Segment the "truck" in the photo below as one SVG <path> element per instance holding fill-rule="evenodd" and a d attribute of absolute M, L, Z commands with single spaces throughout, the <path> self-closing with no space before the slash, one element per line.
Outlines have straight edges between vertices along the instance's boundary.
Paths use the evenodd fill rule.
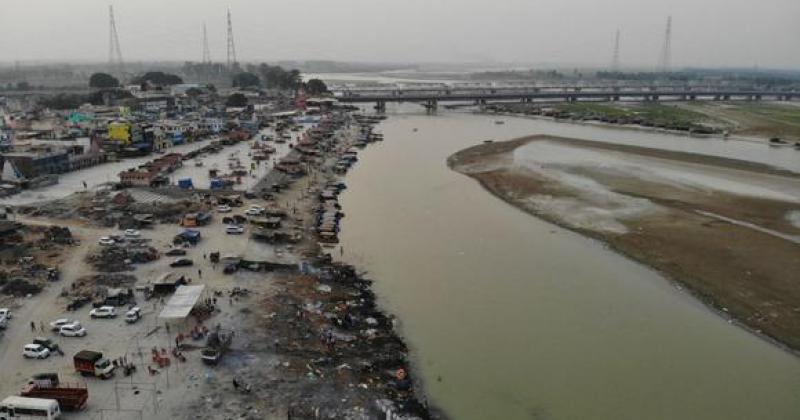
<path fill-rule="evenodd" d="M 85 376 L 93 376 L 105 379 L 109 378 L 113 376 L 115 367 L 112 363 L 99 352 L 88 350 L 82 350 L 73 357 L 75 370 Z"/>
<path fill-rule="evenodd" d="M 85 384 L 65 384 L 61 383 L 57 373 L 41 373 L 33 376 L 19 394 L 24 397 L 46 399 L 50 399 L 58 401 L 60 408 L 65 411 L 78 411 L 85 407 L 88 400 L 88 390 Z"/>
<path fill-rule="evenodd" d="M 208 335 L 206 346 L 201 352 L 201 359 L 204 364 L 211 365 L 217 365 L 222 357 L 229 349 L 234 335 L 233 331 L 222 329 L 218 327 Z"/>

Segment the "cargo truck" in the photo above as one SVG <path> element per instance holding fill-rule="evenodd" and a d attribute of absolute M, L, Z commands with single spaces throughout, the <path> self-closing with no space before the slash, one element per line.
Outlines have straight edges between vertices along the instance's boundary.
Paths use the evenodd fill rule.
<path fill-rule="evenodd" d="M 82 350 L 73 357 L 75 370 L 85 376 L 93 376 L 105 379 L 109 378 L 113 376 L 115 367 L 107 358 L 103 357 L 103 353 L 87 350 Z"/>
<path fill-rule="evenodd" d="M 64 384 L 60 382 L 57 374 L 53 373 L 35 374 L 23 389 L 20 395 L 24 397 L 46 399 L 50 399 L 58 401 L 60 408 L 65 411 L 74 411 L 81 410 L 85 406 L 88 399 L 88 390 L 86 385 L 76 384 Z"/>

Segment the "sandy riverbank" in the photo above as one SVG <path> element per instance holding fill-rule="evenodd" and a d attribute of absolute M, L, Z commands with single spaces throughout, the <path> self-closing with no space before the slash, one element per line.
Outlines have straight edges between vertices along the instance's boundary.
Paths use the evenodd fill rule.
<path fill-rule="evenodd" d="M 800 294 L 794 284 L 800 264 L 800 232 L 796 217 L 800 204 L 800 176 L 770 167 L 736 160 L 612 144 L 542 136 L 534 136 L 501 143 L 487 143 L 458 152 L 449 158 L 450 168 L 474 178 L 496 196 L 532 214 L 604 242 L 617 251 L 658 270 L 688 289 L 703 301 L 753 330 L 796 350 L 800 350 Z"/>

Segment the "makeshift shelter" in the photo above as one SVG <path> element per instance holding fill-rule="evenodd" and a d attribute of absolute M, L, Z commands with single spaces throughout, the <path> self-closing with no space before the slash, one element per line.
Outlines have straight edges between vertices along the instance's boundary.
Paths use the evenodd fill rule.
<path fill-rule="evenodd" d="M 169 320 L 182 320 L 189 316 L 194 306 L 198 303 L 206 285 L 182 285 L 177 288 L 174 294 L 169 300 L 160 314 L 158 318 Z"/>

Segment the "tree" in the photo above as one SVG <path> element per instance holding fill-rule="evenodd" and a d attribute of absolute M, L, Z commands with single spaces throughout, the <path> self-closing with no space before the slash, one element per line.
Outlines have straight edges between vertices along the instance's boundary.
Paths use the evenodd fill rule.
<path fill-rule="evenodd" d="M 314 78 L 316 79 L 310 79 L 306 84 L 306 91 L 311 95 L 318 95 L 323 94 L 328 92 L 328 89 L 324 81 Z"/>
<path fill-rule="evenodd" d="M 183 80 L 179 76 L 172 74 L 166 73 L 159 71 L 152 71 L 146 73 L 143 75 L 132 80 L 134 84 L 142 84 L 148 82 L 158 85 L 169 85 L 182 84 Z"/>
<path fill-rule="evenodd" d="M 119 86 L 119 82 L 116 78 L 109 74 L 99 72 L 91 75 L 89 81 L 89 86 L 93 88 L 107 89 L 108 88 L 114 88 Z"/>
<path fill-rule="evenodd" d="M 300 86 L 302 82 L 299 70 L 293 69 L 288 71 L 279 66 L 273 66 L 263 63 L 258 66 L 258 73 L 260 73 L 263 84 L 266 88 L 275 89 L 280 89 L 293 90 Z"/>
<path fill-rule="evenodd" d="M 194 87 L 191 88 L 190 88 L 186 91 L 186 95 L 192 98 L 196 98 L 202 94 L 203 93 L 202 90 Z"/>
<path fill-rule="evenodd" d="M 239 93 L 234 93 L 228 97 L 226 102 L 226 106 L 231 107 L 243 107 L 247 106 L 248 102 L 247 98 L 243 94 Z"/>
<path fill-rule="evenodd" d="M 248 72 L 237 73 L 233 78 L 233 87 L 245 88 L 252 87 L 259 87 L 261 84 L 259 77 L 252 73 Z"/>

